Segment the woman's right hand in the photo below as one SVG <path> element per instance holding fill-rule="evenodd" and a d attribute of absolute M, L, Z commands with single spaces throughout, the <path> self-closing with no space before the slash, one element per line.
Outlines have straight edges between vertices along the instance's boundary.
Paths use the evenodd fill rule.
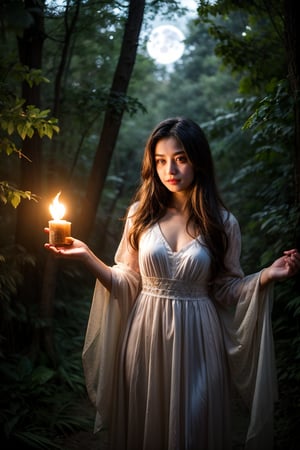
<path fill-rule="evenodd" d="M 88 246 L 83 242 L 79 240 L 72 237 L 66 237 L 67 244 L 63 246 L 58 245 L 56 246 L 49 243 L 45 243 L 44 246 L 47 250 L 53 254 L 58 257 L 74 259 L 83 260 L 85 259 L 89 252 Z M 45 228 L 44 231 L 49 234 L 49 228 Z"/>

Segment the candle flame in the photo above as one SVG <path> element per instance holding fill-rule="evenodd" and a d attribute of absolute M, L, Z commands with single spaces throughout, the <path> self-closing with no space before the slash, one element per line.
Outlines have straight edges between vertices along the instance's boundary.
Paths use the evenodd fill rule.
<path fill-rule="evenodd" d="M 49 208 L 51 215 L 54 220 L 58 220 L 62 219 L 65 213 L 65 206 L 61 203 L 59 201 L 59 197 L 61 193 L 62 192 L 59 192 L 54 199 L 52 203 L 53 204 L 50 204 Z"/>

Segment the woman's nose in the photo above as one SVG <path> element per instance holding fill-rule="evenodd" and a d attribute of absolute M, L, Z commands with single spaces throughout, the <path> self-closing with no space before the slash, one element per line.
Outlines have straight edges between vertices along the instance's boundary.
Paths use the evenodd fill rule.
<path fill-rule="evenodd" d="M 176 173 L 176 165 L 173 161 L 169 161 L 167 164 L 167 171 L 169 174 L 173 174 Z"/>

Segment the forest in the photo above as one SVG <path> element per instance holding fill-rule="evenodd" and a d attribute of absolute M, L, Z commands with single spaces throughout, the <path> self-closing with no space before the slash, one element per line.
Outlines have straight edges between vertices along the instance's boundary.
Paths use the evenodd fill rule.
<path fill-rule="evenodd" d="M 81 354 L 95 280 L 78 262 L 55 259 L 43 249 L 48 237 L 44 230 L 51 218 L 49 206 L 58 193 L 66 208 L 65 219 L 72 223 L 72 235 L 86 241 L 96 254 L 108 264 L 112 264 L 122 231 L 124 215 L 140 181 L 140 166 L 147 137 L 158 122 L 171 116 L 187 116 L 201 125 L 208 136 L 214 158 L 219 187 L 226 204 L 239 220 L 243 237 L 241 262 L 245 274 L 257 272 L 282 254 L 283 249 L 300 247 L 300 43 L 295 0 L 197 0 L 193 2 L 172 0 L 0 0 L 0 7 L 0 290 L 0 446 L 4 449 L 67 449 L 66 438 L 83 431 L 92 435 L 94 413 L 88 405 L 81 360 Z M 300 438 L 300 277 L 276 284 L 272 315 L 278 382 L 278 400 L 275 406 L 275 449 L 295 450 Z M 185 37 L 183 57 L 170 64 L 157 63 L 147 52 L 147 41 L 154 25 L 171 24 L 182 29 Z"/>

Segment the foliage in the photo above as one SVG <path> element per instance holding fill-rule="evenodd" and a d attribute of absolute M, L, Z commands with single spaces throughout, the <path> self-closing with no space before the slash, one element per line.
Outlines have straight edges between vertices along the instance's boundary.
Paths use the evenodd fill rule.
<path fill-rule="evenodd" d="M 279 401 L 276 410 L 276 440 L 278 449 L 285 448 L 296 449 L 299 442 L 299 419 L 300 397 L 299 387 L 300 377 L 299 367 L 300 361 L 300 335 L 299 330 L 300 322 L 299 317 L 300 307 L 299 282 L 291 281 L 275 289 L 275 297 L 273 326 L 275 337 L 276 358 L 279 389 Z"/>
<path fill-rule="evenodd" d="M 293 189 L 292 154 L 289 150 L 293 144 L 293 104 L 286 81 L 274 85 L 274 91 L 262 99 L 255 105 L 256 109 L 244 124 L 245 129 L 252 128 L 253 132 L 250 144 L 256 148 L 253 156 L 244 169 L 244 178 L 255 173 L 256 179 L 259 174 L 261 178 L 259 196 L 263 204 L 261 212 L 257 212 L 254 217 L 261 225 L 261 231 L 266 232 L 269 237 L 268 243 L 272 243 L 273 251 L 278 252 L 282 249 L 284 245 L 293 246 L 295 238 L 295 228 L 297 213 L 297 208 L 294 202 Z M 284 227 L 290 235 L 290 242 L 286 241 L 287 236 L 282 236 L 281 231 Z M 266 264 L 269 260 L 262 254 L 262 263 Z"/>
<path fill-rule="evenodd" d="M 265 234 L 267 243 L 270 249 L 263 252 L 261 258 L 262 265 L 268 264 L 272 258 L 272 253 L 280 253 L 284 247 L 294 247 L 297 234 L 296 226 L 300 211 L 293 198 L 292 155 L 288 150 L 293 146 L 293 102 L 289 94 L 287 83 L 284 82 L 275 87 L 273 93 L 266 96 L 259 102 L 255 111 L 245 123 L 245 128 L 249 127 L 255 130 L 252 141 L 257 148 L 255 155 L 256 162 L 261 163 L 261 171 L 262 177 L 266 177 L 266 181 L 261 183 L 261 191 L 260 195 L 264 200 L 264 207 L 252 216 L 260 225 L 261 233 Z M 277 439 L 285 448 L 293 448 L 297 440 L 297 418 L 299 414 L 300 400 L 299 381 L 300 377 L 299 366 L 300 359 L 299 348 L 299 315 L 300 307 L 299 282 L 292 281 L 276 288 L 276 300 L 273 313 L 273 322 L 277 359 L 280 399 L 276 417 L 278 422 L 278 428 L 281 432 L 277 434 Z"/>
<path fill-rule="evenodd" d="M 26 354 L 13 352 L 9 354 L 2 354 L 0 360 L 0 371 L 2 383 L 0 389 L 0 418 L 3 443 L 19 448 L 62 449 L 61 442 L 63 436 L 78 429 L 92 429 L 91 417 L 87 414 L 78 414 L 78 410 L 81 406 L 85 395 L 84 381 L 81 364 L 81 351 L 83 343 L 83 330 L 87 317 L 89 304 L 83 300 L 91 295 L 84 282 L 81 288 L 77 283 L 74 289 L 67 289 L 75 276 L 77 280 L 81 278 L 80 274 L 63 270 L 61 276 L 66 284 L 66 290 L 56 306 L 55 340 L 59 357 L 57 363 L 54 367 L 45 352 L 39 352 L 37 357 L 33 357 L 33 352 Z M 6 315 L 5 320 L 15 328 L 20 328 L 20 324 L 26 325 L 33 324 L 36 332 L 48 324 L 37 318 L 37 311 L 29 310 L 23 304 L 22 314 Z M 74 299 L 74 292 L 81 293 L 80 299 Z"/>
<path fill-rule="evenodd" d="M 299 209 L 294 200 L 292 156 L 291 152 L 293 137 L 293 102 L 290 96 L 287 83 L 284 81 L 273 85 L 273 91 L 262 98 L 255 97 L 235 103 L 236 113 L 226 114 L 208 124 L 208 129 L 212 130 L 212 136 L 219 131 L 225 136 L 218 152 L 218 167 L 226 171 L 229 177 L 223 186 L 229 194 L 231 208 L 238 217 L 242 230 L 243 242 L 242 265 L 247 274 L 267 265 L 286 248 L 295 247 Z M 279 401 L 276 411 L 276 448 L 293 448 L 297 441 L 296 426 L 300 406 L 299 371 L 299 313 L 300 307 L 299 282 L 293 280 L 276 286 L 273 322 L 279 385 Z M 244 125 L 237 134 L 236 127 L 241 118 L 244 118 Z M 242 149 L 241 153 L 237 152 L 236 134 Z"/>
<path fill-rule="evenodd" d="M 1 335 L 5 329 L 5 334 L 9 336 L 13 333 L 13 329 L 10 328 L 12 321 L 16 319 L 22 323 L 28 320 L 27 314 L 24 305 L 19 302 L 13 302 L 23 281 L 23 277 L 21 268 L 24 264 L 35 266 L 35 260 L 22 249 L 18 246 L 10 245 L 1 248 L 0 259 L 0 295 L 1 301 L 0 305 L 1 327 Z M 0 350 L 0 356 L 4 356 L 2 350 Z"/>
<path fill-rule="evenodd" d="M 0 370 L 3 383 L 0 388 L 1 398 L 1 422 L 6 440 L 17 445 L 25 444 L 32 448 L 60 448 L 53 438 L 60 434 L 92 426 L 85 416 L 80 417 L 73 412 L 78 403 L 77 395 L 81 399 L 84 394 L 82 374 L 79 370 L 78 360 L 80 356 L 78 352 L 66 355 L 63 363 L 56 369 L 49 368 L 46 363 L 35 364 L 28 357 L 16 354 L 1 362 Z M 10 387 L 8 392 L 6 386 Z"/>
<path fill-rule="evenodd" d="M 41 110 L 33 105 L 25 105 L 25 100 L 17 96 L 13 91 L 12 81 L 20 82 L 21 81 L 28 83 L 30 87 L 39 83 L 49 81 L 41 75 L 41 71 L 36 69 L 31 69 L 18 63 L 11 64 L 9 59 L 2 59 L 0 67 L 0 73 L 1 77 L 0 88 L 0 154 L 5 154 L 8 156 L 15 154 L 20 158 L 30 159 L 21 151 L 21 142 L 27 138 L 31 139 L 36 131 L 40 138 L 46 136 L 51 139 L 54 132 L 59 132 L 59 128 L 57 125 L 57 119 L 48 117 L 50 110 Z M 9 203 L 15 208 L 19 205 L 21 199 L 33 200 L 37 201 L 37 195 L 27 191 L 23 191 L 12 185 L 10 182 L 2 180 L 0 183 L 0 199 L 4 204 Z"/>
<path fill-rule="evenodd" d="M 3 204 L 5 204 L 10 203 L 15 209 L 20 203 L 22 198 L 25 199 L 38 201 L 38 196 L 29 191 L 24 191 L 20 190 L 12 185 L 12 184 L 6 181 L 0 181 L 0 200 L 1 200 Z"/>
<path fill-rule="evenodd" d="M 286 61 L 283 40 L 283 2 L 274 0 L 267 2 L 260 0 L 253 2 L 242 2 L 233 0 L 221 0 L 211 3 L 204 0 L 199 2 L 199 20 L 209 23 L 209 31 L 216 41 L 216 53 L 222 60 L 225 66 L 231 68 L 233 73 L 241 76 L 240 89 L 245 95 L 250 92 L 257 95 L 274 77 L 280 80 L 286 74 Z"/>

